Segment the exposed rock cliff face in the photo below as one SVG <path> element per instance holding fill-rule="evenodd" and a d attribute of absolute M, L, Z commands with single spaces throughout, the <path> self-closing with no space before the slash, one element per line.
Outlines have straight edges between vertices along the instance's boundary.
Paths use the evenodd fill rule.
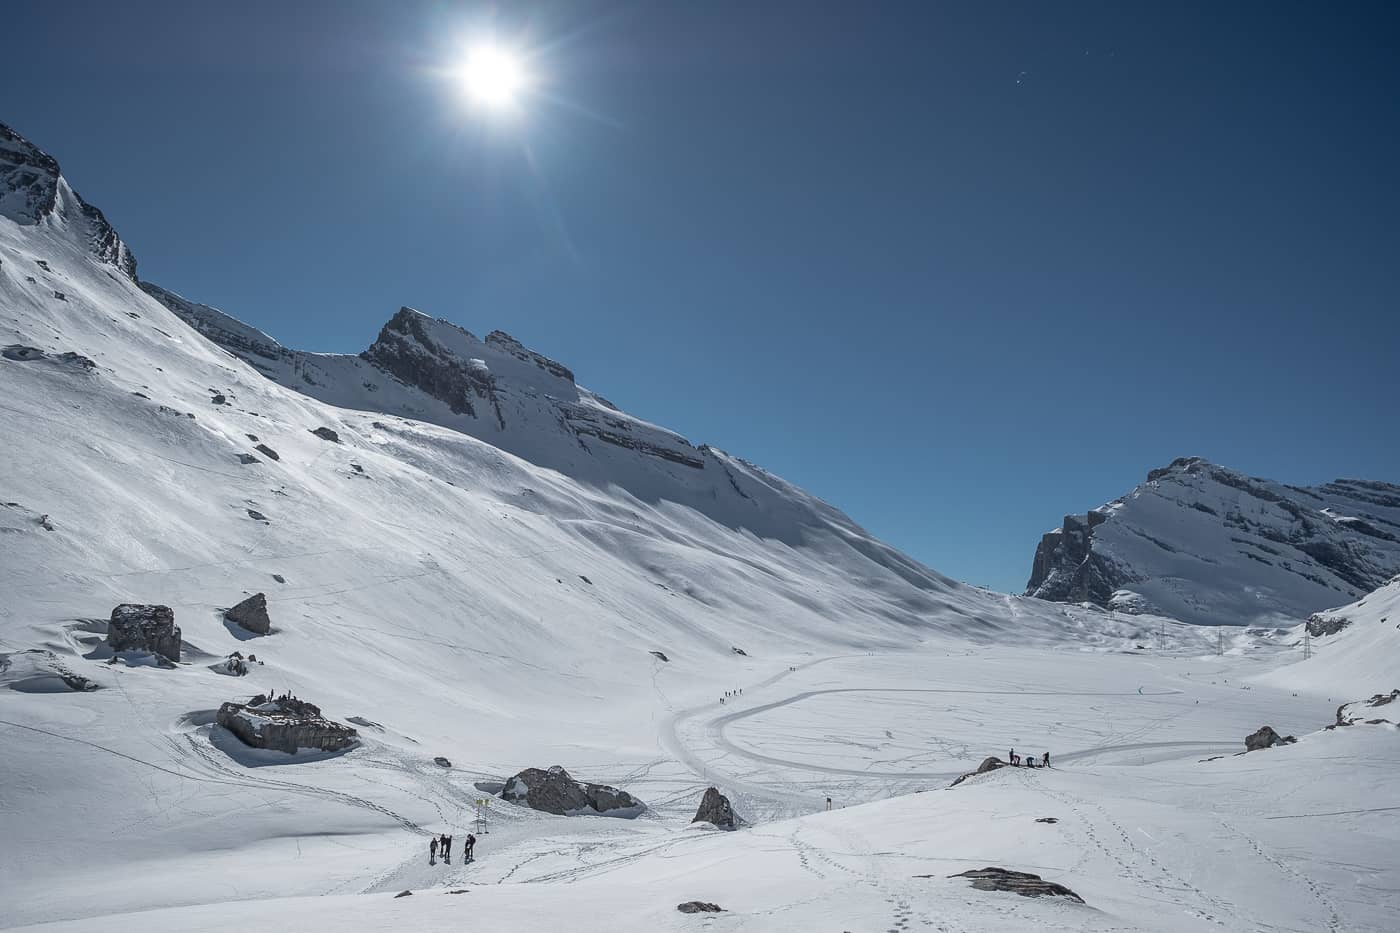
<path fill-rule="evenodd" d="M 0 214 L 22 225 L 51 223 L 79 228 L 85 234 L 92 254 L 100 261 L 113 266 L 132 279 L 136 279 L 136 259 L 98 208 L 89 204 L 70 187 L 62 176 L 58 162 L 5 124 L 0 123 Z"/>
<path fill-rule="evenodd" d="M 1132 492 L 1082 516 L 1066 516 L 1062 527 L 1046 534 L 1037 547 L 1026 595 L 1066 602 L 1086 602 L 1129 611 L 1156 611 L 1192 622 L 1211 624 L 1291 624 L 1315 611 L 1374 590 L 1400 568 L 1400 486 L 1375 481 L 1341 480 L 1310 488 L 1252 478 L 1192 456 L 1150 471 L 1146 482 Z"/>

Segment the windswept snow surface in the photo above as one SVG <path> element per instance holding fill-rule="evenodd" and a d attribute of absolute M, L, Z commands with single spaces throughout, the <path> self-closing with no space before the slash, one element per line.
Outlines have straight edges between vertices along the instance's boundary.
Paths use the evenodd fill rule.
<path fill-rule="evenodd" d="M 613 444 L 585 471 L 536 462 L 441 424 L 331 405 L 278 384 L 214 344 L 142 289 L 73 199 L 34 220 L 0 215 L 0 781 L 0 927 L 121 930 L 390 930 L 443 921 L 505 929 L 670 930 L 707 923 L 674 911 L 680 900 L 716 900 L 727 912 L 709 923 L 745 930 L 1064 929 L 1390 930 L 1400 908 L 1397 733 L 1371 726 L 1314 735 L 1336 705 L 1315 694 L 1243 682 L 1297 655 L 1288 633 L 1232 631 L 1218 658 L 1216 632 L 1158 619 L 998 595 L 952 583 L 872 538 L 840 512 L 737 458 L 711 454 L 735 470 L 732 500 L 681 491 L 661 470 L 693 469 Z M 650 805 L 639 820 L 552 816 L 495 801 L 474 864 L 427 865 L 429 834 L 470 830 L 482 783 L 556 763 L 579 779 L 620 786 Z M 288 690 L 359 730 L 360 746 L 331 754 L 252 751 L 213 722 L 220 702 Z M 105 618 L 119 602 L 167 603 L 184 633 L 184 656 L 173 669 L 104 648 Z M 1077 890 L 1088 906 L 977 891 L 947 874 L 988 865 L 1033 872 Z M 723 835 L 686 826 L 707 783 L 722 788 L 755 828 Z M 951 777 L 1010 747 L 1054 753 L 1055 770 L 995 772 L 947 790 Z M 223 620 L 221 609 L 265 591 L 274 632 L 259 638 Z M 1301 743 L 1235 758 L 1245 735 L 1267 722 Z M 246 677 L 229 676 L 222 662 L 234 650 L 258 656 Z M 607 482 L 607 463 L 629 472 L 626 483 Z"/>

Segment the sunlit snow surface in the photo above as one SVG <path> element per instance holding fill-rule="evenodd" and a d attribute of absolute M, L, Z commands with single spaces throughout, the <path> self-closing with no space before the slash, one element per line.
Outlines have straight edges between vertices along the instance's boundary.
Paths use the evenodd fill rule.
<path fill-rule="evenodd" d="M 1389 725 L 1320 732 L 1340 703 L 1374 693 L 1397 657 L 1394 618 L 1316 641 L 1317 658 L 1299 664 L 1299 631 L 1231 632 L 1219 658 L 1214 631 L 986 593 L 949 582 L 875 543 L 842 516 L 779 484 L 781 539 L 682 506 L 539 467 L 444 427 L 331 407 L 273 383 L 207 342 L 110 266 L 99 265 L 61 222 L 22 227 L 0 217 L 0 347 L 37 347 L 45 358 L 0 359 L 0 655 L 0 926 L 104 930 L 393 930 L 438 923 L 503 930 L 1007 930 L 1393 930 L 1400 911 L 1400 738 Z M 582 779 L 621 785 L 651 805 L 642 819 L 555 818 L 495 802 L 474 865 L 428 866 L 429 833 L 470 829 L 479 781 L 558 763 Z M 252 754 L 211 722 L 220 701 L 287 689 L 360 728 L 362 745 L 340 755 Z M 127 600 L 172 605 L 186 642 L 180 667 L 105 662 L 101 620 Z M 948 874 L 989 864 L 1033 872 L 1075 889 L 1088 906 L 976 891 Z M 753 827 L 728 835 L 687 827 L 702 790 L 714 782 Z M 951 778 L 1011 748 L 1054 756 L 1053 771 L 999 771 L 946 790 Z M 222 622 L 220 609 L 265 590 L 275 634 L 255 639 Z M 1266 722 L 1300 743 L 1238 757 L 1245 735 Z M 97 685 L 95 692 L 62 692 L 38 650 Z M 234 649 L 260 658 L 245 679 L 213 669 Z M 727 908 L 712 921 L 676 913 L 675 904 L 698 898 Z M 255 453 L 249 433 L 280 453 L 277 462 Z M 320 426 L 339 432 L 339 445 L 309 433 Z"/>

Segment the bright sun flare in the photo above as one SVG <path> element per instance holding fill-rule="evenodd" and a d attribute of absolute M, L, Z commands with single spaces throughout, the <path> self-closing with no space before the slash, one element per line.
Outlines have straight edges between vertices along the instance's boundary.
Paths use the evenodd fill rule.
<path fill-rule="evenodd" d="M 459 72 L 462 87 L 470 98 L 477 103 L 494 110 L 503 110 L 512 107 L 528 83 L 528 77 L 518 56 L 508 49 L 496 45 L 480 44 L 469 49 Z"/>

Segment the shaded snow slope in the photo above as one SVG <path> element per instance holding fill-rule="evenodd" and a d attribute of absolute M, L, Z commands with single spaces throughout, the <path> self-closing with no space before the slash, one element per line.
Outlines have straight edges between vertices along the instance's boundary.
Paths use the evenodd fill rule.
<path fill-rule="evenodd" d="M 1202 624 L 1290 624 L 1314 611 L 1363 595 L 1400 571 L 1400 486 L 1374 481 L 1341 479 L 1316 487 L 1300 487 L 1249 477 L 1193 456 L 1150 472 L 1147 481 L 1126 495 L 1082 516 L 1066 516 L 1062 527 L 1046 534 L 1037 548 L 1026 596 L 1149 612 Z"/>

